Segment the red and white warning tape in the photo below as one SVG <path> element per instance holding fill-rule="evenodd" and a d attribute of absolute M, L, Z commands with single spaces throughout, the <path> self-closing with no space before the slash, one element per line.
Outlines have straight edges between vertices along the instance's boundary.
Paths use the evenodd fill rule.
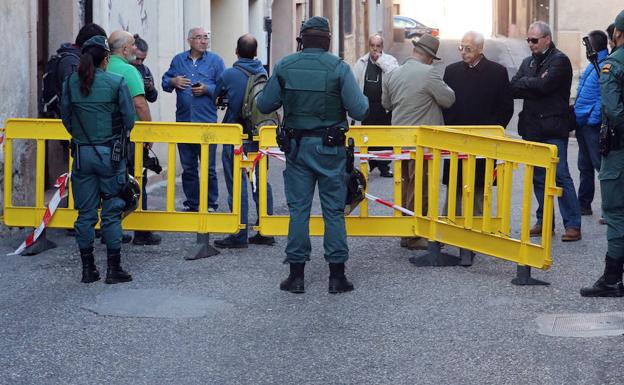
<path fill-rule="evenodd" d="M 41 234 L 45 229 L 52 218 L 62 199 L 67 196 L 67 189 L 70 176 L 68 172 L 58 177 L 55 183 L 56 191 L 48 205 L 40 224 L 16 250 L 8 255 L 19 255 L 28 247 L 35 243 Z"/>
<path fill-rule="evenodd" d="M 368 193 L 365 193 L 365 196 L 367 199 L 385 206 L 401 212 L 410 216 L 414 216 L 414 212 L 385 200 L 382 199 Z"/>

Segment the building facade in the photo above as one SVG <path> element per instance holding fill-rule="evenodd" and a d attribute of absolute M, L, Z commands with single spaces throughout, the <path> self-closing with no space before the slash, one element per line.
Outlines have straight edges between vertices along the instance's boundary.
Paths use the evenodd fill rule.
<path fill-rule="evenodd" d="M 311 16 L 320 15 L 328 18 L 332 26 L 332 52 L 343 57 L 348 63 L 352 63 L 367 50 L 367 38 L 370 33 L 382 33 L 389 43 L 392 35 L 392 0 L 131 0 L 1 0 L 0 5 L 0 33 L 10 38 L 0 48 L 5 65 L 0 77 L 0 128 L 6 119 L 14 117 L 38 117 L 37 103 L 41 80 L 48 58 L 65 42 L 73 42 L 81 26 L 91 21 L 100 25 L 109 33 L 121 29 L 140 34 L 151 46 L 145 64 L 149 66 L 157 81 L 167 69 L 173 56 L 189 47 L 186 41 L 188 29 L 202 25 L 211 35 L 211 50 L 223 58 L 226 66 L 231 66 L 236 59 L 235 52 L 236 41 L 243 33 L 252 33 L 258 40 L 258 58 L 270 68 L 285 55 L 295 51 L 301 23 Z M 34 181 L 35 147 L 31 140 L 14 144 L 13 176 L 17 200 L 26 204 L 34 195 Z M 175 95 L 160 92 L 158 101 L 150 106 L 153 119 L 160 121 L 175 121 Z M 48 150 L 49 183 L 64 170 L 58 161 L 61 144 L 57 143 Z M 0 152 L 0 190 L 3 185 L 3 158 Z M 167 161 L 164 152 L 160 160 Z M 0 193 L 0 210 L 3 205 Z"/>

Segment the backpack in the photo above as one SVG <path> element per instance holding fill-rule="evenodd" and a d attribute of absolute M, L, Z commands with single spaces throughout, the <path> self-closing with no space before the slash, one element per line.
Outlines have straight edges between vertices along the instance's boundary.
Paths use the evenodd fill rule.
<path fill-rule="evenodd" d="M 39 107 L 39 112 L 42 117 L 51 118 L 60 118 L 60 109 L 59 102 L 61 94 L 63 81 L 65 79 L 59 79 L 59 66 L 63 58 L 70 56 L 72 56 L 79 60 L 79 56 L 71 52 L 64 52 L 51 56 L 45 67 L 45 71 L 42 80 L 42 86 Z"/>
<path fill-rule="evenodd" d="M 247 75 L 248 79 L 243 100 L 243 104 L 241 110 L 241 118 L 245 133 L 250 135 L 257 136 L 261 127 L 266 126 L 279 126 L 280 122 L 279 116 L 276 111 L 266 114 L 260 112 L 256 104 L 256 98 L 260 92 L 264 89 L 268 80 L 268 76 L 263 72 L 253 74 L 244 68 L 238 66 L 234 66 Z"/>

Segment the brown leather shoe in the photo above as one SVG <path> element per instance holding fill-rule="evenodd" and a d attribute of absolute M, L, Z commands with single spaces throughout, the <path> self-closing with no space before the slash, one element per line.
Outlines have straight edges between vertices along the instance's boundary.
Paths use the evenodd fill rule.
<path fill-rule="evenodd" d="M 427 250 L 428 248 L 428 240 L 424 238 L 417 237 L 415 238 L 410 238 L 408 239 L 406 247 L 410 250 Z"/>
<path fill-rule="evenodd" d="M 567 228 L 564 234 L 562 235 L 561 240 L 564 242 L 569 242 L 578 241 L 582 238 L 580 229 L 572 228 Z"/>
<path fill-rule="evenodd" d="M 533 237 L 537 237 L 541 236 L 542 232 L 542 226 L 538 224 L 535 224 L 530 230 L 530 236 Z"/>

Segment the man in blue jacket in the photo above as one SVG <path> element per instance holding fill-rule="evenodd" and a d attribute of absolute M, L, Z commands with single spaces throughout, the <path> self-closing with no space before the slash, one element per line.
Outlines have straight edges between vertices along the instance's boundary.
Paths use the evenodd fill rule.
<path fill-rule="evenodd" d="M 217 81 L 213 98 L 215 104 L 219 104 L 219 99 L 228 99 L 228 107 L 222 123 L 234 123 L 243 124 L 242 113 L 242 108 L 249 77 L 248 74 L 266 73 L 261 61 L 255 59 L 257 52 L 257 41 L 250 33 L 240 37 L 237 42 L 236 54 L 238 59 L 231 68 L 226 69 Z M 248 202 L 247 175 L 243 170 L 241 188 L 241 221 L 246 227 L 237 234 L 232 235 L 220 240 L 215 240 L 215 246 L 222 248 L 248 248 L 248 243 L 257 244 L 272 245 L 276 242 L 273 237 L 265 237 L 259 233 L 248 239 Z M 233 169 L 234 145 L 224 145 L 222 155 L 224 176 L 228 193 L 228 204 L 232 210 Z M 252 141 L 251 137 L 242 145 L 245 153 L 258 151 L 258 143 Z M 267 211 L 270 216 L 273 210 L 272 193 L 271 184 L 267 185 Z M 259 216 L 258 189 L 252 193 L 256 207 L 256 211 Z M 258 178 L 256 178 L 256 187 L 258 184 Z"/>
<path fill-rule="evenodd" d="M 194 122 L 215 123 L 217 118 L 216 108 L 212 100 L 217 80 L 225 68 L 223 61 L 217 54 L 208 51 L 210 36 L 203 28 L 197 27 L 190 30 L 188 34 L 189 51 L 185 51 L 173 57 L 169 70 L 162 76 L 162 87 L 165 92 L 171 92 L 176 91 L 177 97 L 176 122 Z M 183 203 L 187 211 L 198 211 L 199 205 L 199 181 L 198 164 L 201 148 L 199 144 L 180 144 L 178 146 L 182 168 L 182 184 L 186 199 Z M 209 149 L 209 176 L 208 207 L 209 211 L 216 211 L 218 196 L 218 181 L 216 173 L 216 144 L 210 144 Z"/>
<path fill-rule="evenodd" d="M 599 75 L 591 62 L 586 68 L 579 80 L 575 110 L 577 126 L 576 134 L 579 150 L 577 163 L 580 174 L 580 183 L 578 191 L 578 198 L 581 210 L 581 215 L 592 215 L 591 203 L 594 197 L 594 171 L 600 171 L 601 159 L 599 147 L 599 134 L 601 123 L 601 99 Z M 592 46 L 598 54 L 598 61 L 600 68 L 608 55 L 608 38 L 604 31 L 595 30 L 588 34 Z"/>

